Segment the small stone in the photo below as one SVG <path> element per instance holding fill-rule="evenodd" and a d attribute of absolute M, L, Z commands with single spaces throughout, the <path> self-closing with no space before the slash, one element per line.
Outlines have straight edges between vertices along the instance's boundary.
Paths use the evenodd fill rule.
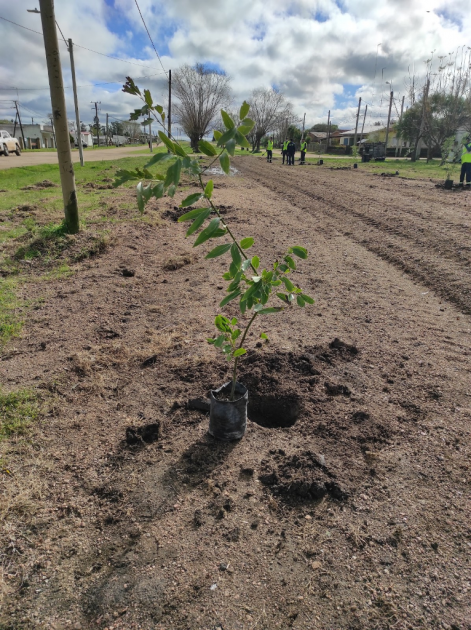
<path fill-rule="evenodd" d="M 210 590 L 213 591 L 217 589 L 217 585 L 216 583 L 212 585 L 211 584 Z"/>
<path fill-rule="evenodd" d="M 226 571 L 228 567 L 229 566 L 225 563 L 221 563 L 219 566 L 219 570 L 222 571 Z"/>
<path fill-rule="evenodd" d="M 121 272 L 124 277 L 134 277 L 135 275 L 135 271 L 131 269 L 127 268 L 123 268 Z"/>
<path fill-rule="evenodd" d="M 313 570 L 317 570 L 317 569 L 321 568 L 322 564 L 320 561 L 315 561 L 311 563 L 311 567 Z"/>

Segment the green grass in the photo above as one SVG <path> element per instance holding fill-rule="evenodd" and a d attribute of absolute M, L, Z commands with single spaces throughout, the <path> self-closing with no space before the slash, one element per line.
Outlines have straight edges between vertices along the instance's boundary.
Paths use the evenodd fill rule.
<path fill-rule="evenodd" d="M 18 336 L 21 330 L 23 322 L 18 318 L 17 310 L 20 306 L 20 302 L 16 296 L 16 291 L 18 283 L 18 278 L 14 277 L 0 280 L 0 348 L 9 340 L 13 337 Z"/>
<path fill-rule="evenodd" d="M 0 391 L 0 442 L 14 435 L 23 435 L 27 432 L 29 425 L 37 419 L 39 415 L 40 409 L 37 398 L 33 392 L 29 390 L 24 389 L 8 393 L 4 393 Z"/>

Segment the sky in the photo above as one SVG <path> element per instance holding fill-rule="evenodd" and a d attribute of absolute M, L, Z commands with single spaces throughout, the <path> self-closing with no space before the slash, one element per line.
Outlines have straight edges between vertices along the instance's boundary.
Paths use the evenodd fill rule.
<path fill-rule="evenodd" d="M 64 37 L 73 39 L 81 121 L 91 123 L 94 115 L 94 102 L 99 101 L 99 120 L 128 120 L 130 111 L 139 106 L 137 99 L 120 91 L 126 76 L 130 76 L 142 87 L 150 89 L 156 101 L 165 106 L 167 99 L 167 70 L 186 64 L 203 63 L 223 71 L 231 78 L 234 108 L 248 98 L 254 89 L 274 87 L 284 93 L 300 121 L 306 113 L 306 127 L 326 121 L 330 109 L 332 122 L 345 129 L 354 128 L 359 96 L 362 100 L 361 116 L 368 103 L 367 124 L 387 120 L 390 85 L 394 92 L 393 117 L 397 118 L 402 97 L 406 93 L 410 75 L 424 76 L 426 60 L 450 54 L 471 41 L 471 13 L 467 2 L 442 0 L 137 0 L 160 58 L 160 62 L 146 33 L 134 0 L 59 0 L 55 5 L 56 19 Z M 51 109 L 40 15 L 26 11 L 38 7 L 38 0 L 0 0 L 0 17 L 27 28 L 0 19 L 0 119 L 14 119 L 14 100 L 19 101 L 23 122 L 45 122 Z M 69 54 L 63 42 L 60 47 L 68 116 L 74 120 Z"/>

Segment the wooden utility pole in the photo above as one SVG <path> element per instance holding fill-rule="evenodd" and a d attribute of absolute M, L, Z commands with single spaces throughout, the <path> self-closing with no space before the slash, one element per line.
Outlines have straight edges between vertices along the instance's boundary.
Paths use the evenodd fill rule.
<path fill-rule="evenodd" d="M 72 39 L 69 38 L 68 43 L 68 47 L 70 58 L 72 81 L 73 86 L 74 102 L 76 122 L 77 134 L 77 140 L 79 152 L 80 159 L 80 163 L 83 168 L 84 164 L 84 159 L 82 142 L 81 135 L 81 131 L 77 92 L 75 70 L 74 58 L 73 51 L 73 44 Z"/>
<path fill-rule="evenodd" d="M 77 199 L 68 125 L 59 48 L 57 36 L 53 0 L 39 0 L 50 89 L 52 109 L 55 125 L 56 141 L 65 217 L 65 224 L 68 232 L 73 234 L 79 231 L 79 219 Z"/>
<path fill-rule="evenodd" d="M 363 140 L 363 136 L 365 124 L 367 112 L 368 106 L 367 104 L 365 107 L 365 110 L 363 120 L 361 132 L 361 140 Z"/>
<path fill-rule="evenodd" d="M 95 107 L 95 118 L 94 116 L 95 127 L 97 131 L 97 145 L 99 149 L 100 143 L 100 129 L 99 125 L 98 108 L 98 104 L 100 104 L 100 102 L 91 102 Z"/>
<path fill-rule="evenodd" d="M 23 129 L 21 119 L 17 101 L 15 101 L 15 106 L 17 114 L 21 132 L 23 143 L 23 149 L 27 148 L 26 147 L 26 146 Z M 16 122 L 16 118 L 15 116 L 15 120 Z"/>
<path fill-rule="evenodd" d="M 357 133 L 358 129 L 359 117 L 361 105 L 362 98 L 360 96 L 359 100 L 356 118 L 356 122 L 354 138 L 353 146 L 356 147 L 357 139 Z"/>
<path fill-rule="evenodd" d="M 153 152 L 152 135 L 152 123 L 149 123 L 149 139 L 150 137 L 149 144 L 150 151 L 151 153 Z"/>
<path fill-rule="evenodd" d="M 404 105 L 405 97 L 405 94 L 402 99 L 401 107 L 401 111 L 400 115 L 399 122 L 402 120 Z M 395 155 L 397 158 L 399 147 L 399 141 L 400 135 L 396 135 L 396 150 Z"/>
<path fill-rule="evenodd" d="M 326 148 L 327 150 L 330 145 L 330 109 L 328 112 L 327 131 L 327 143 Z"/>
<path fill-rule="evenodd" d="M 108 113 L 106 113 L 106 145 L 108 146 L 109 133 L 108 122 Z"/>
<path fill-rule="evenodd" d="M 385 143 L 385 158 L 387 151 L 388 145 L 389 129 L 391 114 L 392 105 L 393 101 L 393 91 L 391 91 L 390 94 L 390 100 L 388 114 Z"/>
<path fill-rule="evenodd" d="M 302 135 L 301 142 L 305 141 L 304 140 L 305 126 L 306 113 L 304 113 L 303 124 Z"/>
<path fill-rule="evenodd" d="M 168 109 L 168 136 L 171 137 L 172 123 L 171 111 L 172 107 L 172 77 L 171 70 L 169 70 L 168 83 L 169 90 Z"/>

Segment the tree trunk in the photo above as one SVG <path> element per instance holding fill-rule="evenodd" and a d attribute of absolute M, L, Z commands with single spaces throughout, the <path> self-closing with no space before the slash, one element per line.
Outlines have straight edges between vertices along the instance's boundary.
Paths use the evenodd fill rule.
<path fill-rule="evenodd" d="M 190 142 L 193 153 L 199 153 L 199 149 L 198 144 L 200 138 L 200 134 L 198 133 L 191 133 L 189 134 Z"/>

